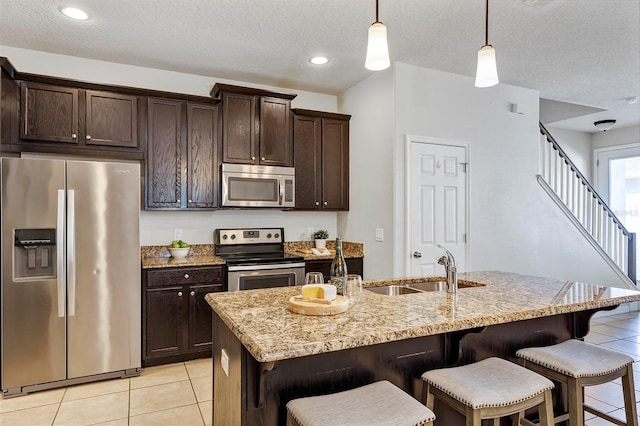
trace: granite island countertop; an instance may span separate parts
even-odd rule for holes
[[[455,331],[616,305],[640,300],[640,292],[616,288],[501,272],[471,272],[458,275],[461,282],[467,281],[477,286],[459,289],[457,294],[450,294],[444,291],[417,293],[399,296],[390,296],[364,291],[360,302],[351,306],[345,313],[329,316],[307,316],[293,313],[287,310],[287,300],[300,292],[300,287],[277,288],[227,293],[209,293],[206,298],[211,307],[258,362],[268,362]],[[363,282],[366,287],[424,281],[434,278],[414,278],[371,281]]]

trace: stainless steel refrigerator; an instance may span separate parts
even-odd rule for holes
[[[20,395],[31,391],[114,377],[139,375],[141,360],[140,265],[139,230],[140,190],[140,168],[139,164],[39,159],[1,158],[1,248],[0,253],[2,269],[0,288],[1,316],[1,384],[5,397]]]

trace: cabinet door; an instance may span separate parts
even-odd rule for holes
[[[212,346],[212,310],[204,296],[208,293],[222,291],[223,287],[221,283],[217,285],[194,285],[189,287],[189,308],[188,331],[188,344],[186,350],[192,352],[211,350]]]
[[[250,95],[231,93],[224,92],[222,97],[223,113],[223,162],[247,164],[257,164],[257,157],[258,123],[256,114],[257,104],[257,97]]]
[[[322,202],[321,206],[323,209],[342,210],[348,210],[349,206],[349,148],[348,143],[349,125],[348,121],[324,118],[323,122],[322,145]]]
[[[204,105],[189,103],[187,107],[187,208],[210,208],[217,207],[217,175],[216,152],[218,128],[218,107],[211,105]]]
[[[305,273],[312,272],[322,272],[326,283],[329,279],[330,273],[330,267],[333,260],[309,260],[305,262]],[[363,258],[346,258],[345,261],[347,265],[347,270],[349,274],[356,274],[361,275],[364,279],[363,270]]]
[[[148,99],[148,136],[146,194],[146,208],[179,208],[181,204],[181,181],[182,137],[181,116],[182,102],[162,99]]]
[[[23,82],[21,86],[21,138],[25,140],[69,143],[78,144],[78,89],[45,84]]]
[[[294,141],[296,186],[295,187],[295,205],[297,209],[318,209],[321,202],[321,197],[322,153],[321,149],[322,139],[322,131],[321,129],[322,119],[318,117],[302,116],[294,116]]]
[[[176,287],[166,287],[146,290],[145,322],[143,339],[145,344],[144,353],[146,358],[176,355],[180,353],[183,347],[184,301],[183,286]]]
[[[138,148],[137,125],[137,97],[121,94],[87,90],[86,95],[86,105],[85,144],[90,145],[101,145],[134,148]]]
[[[293,166],[293,146],[291,134],[291,125],[290,100],[270,97],[260,97],[260,126],[259,151],[260,159],[259,163],[263,165],[282,166]]]

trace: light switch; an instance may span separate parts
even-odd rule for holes
[[[229,376],[229,359],[228,355],[224,349],[222,349],[221,352],[221,366],[227,377]]]
[[[174,231],[174,238],[173,238],[175,241],[182,240],[182,229],[178,228],[175,228]]]
[[[376,228],[375,231],[375,240],[381,242],[385,241],[384,240],[384,229],[382,228]]]

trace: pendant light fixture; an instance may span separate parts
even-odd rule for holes
[[[494,86],[499,83],[496,64],[495,51],[492,45],[489,44],[488,39],[488,28],[489,6],[489,0],[486,0],[485,29],[485,45],[479,50],[478,55],[477,70],[476,75],[475,86],[481,88]]]
[[[366,68],[373,71],[384,70],[390,66],[390,62],[388,50],[386,25],[379,21],[379,9],[378,0],[376,0],[376,21],[368,28],[368,44],[365,65]]]

